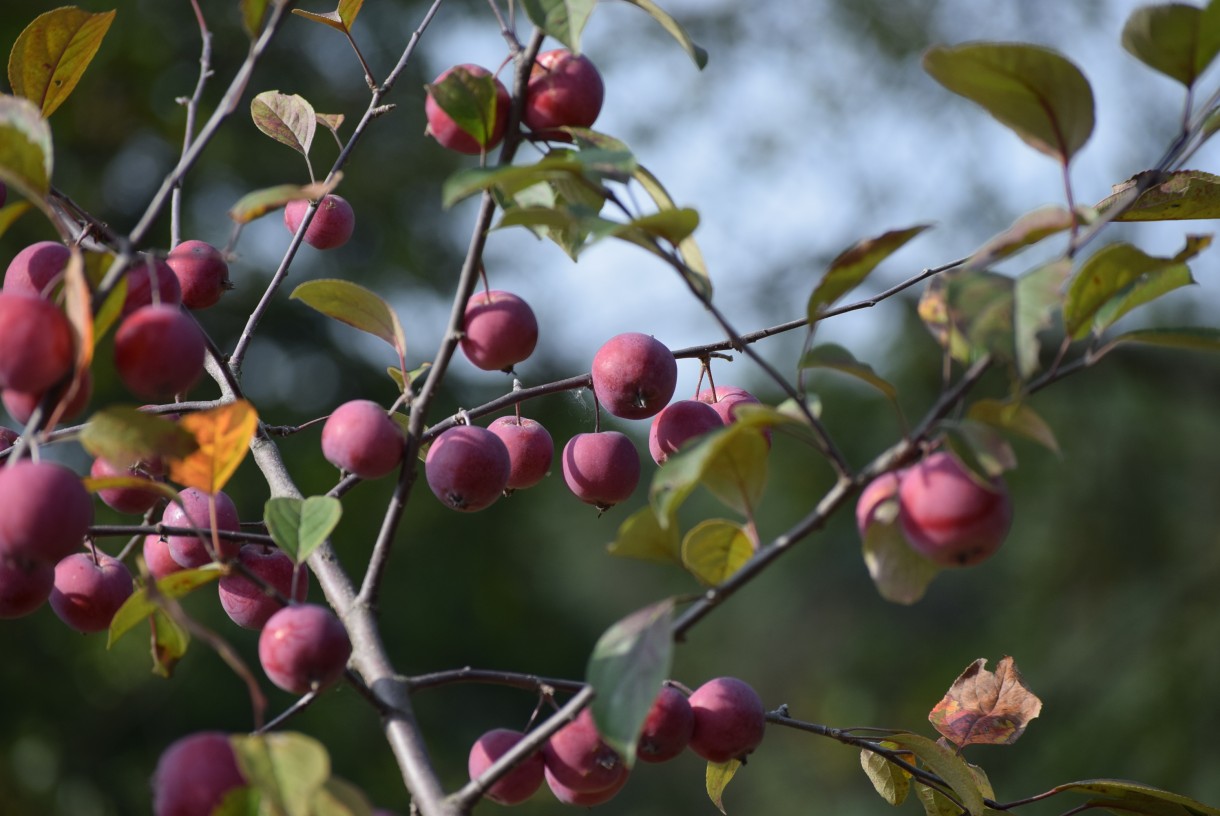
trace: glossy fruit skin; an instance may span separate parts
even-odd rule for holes
[[[171,267],[163,260],[142,254],[126,272],[127,291],[120,318],[126,318],[141,308],[152,305],[178,307],[182,301],[182,293],[177,277]],[[156,284],[155,294],[153,286],[154,279]]]
[[[22,293],[37,296],[45,296],[51,293],[47,287],[61,275],[71,256],[70,250],[63,244],[55,241],[40,241],[26,247],[17,254],[8,265],[4,277],[3,290],[12,293]]]
[[[141,515],[154,507],[163,495],[157,491],[135,487],[116,487],[98,490],[97,495],[106,505],[119,512],[136,515]],[[141,478],[146,480],[163,475],[163,467],[158,463],[147,463],[141,462],[129,467],[118,467],[99,457],[92,462],[90,476],[96,479],[119,477]]]
[[[0,388],[35,393],[44,392],[69,374],[74,364],[74,342],[72,330],[64,313],[51,302],[35,295],[0,291]]]
[[[574,435],[566,444],[562,453],[562,470],[565,482],[571,491],[583,501],[604,510],[629,498],[639,483],[641,468],[639,454],[631,440],[615,430]]]
[[[855,513],[857,528],[861,538],[865,537],[868,528],[876,519],[876,511],[881,504],[887,501],[896,500],[903,471],[884,473],[874,479],[863,489],[858,498]]]
[[[425,459],[425,474],[429,485],[435,495],[449,508],[467,512],[482,510],[496,501],[507,487],[511,469],[511,461],[507,447],[495,433],[478,426],[460,425],[445,430],[432,442]]]
[[[122,320],[116,333],[114,351],[116,368],[123,383],[133,394],[146,399],[165,399],[187,392],[203,375],[206,347],[203,335],[195,321],[175,305],[144,306]]]
[[[590,808],[607,802],[620,792],[625,785],[629,777],[629,770],[625,765],[621,765],[615,780],[607,787],[594,791],[576,791],[558,781],[548,767],[544,772],[544,778],[549,788],[559,802],[576,807]]]
[[[585,707],[574,720],[558,731],[544,744],[542,754],[546,770],[553,779],[565,788],[575,792],[592,792],[605,790],[616,783],[626,768],[621,756],[602,740],[594,722],[591,710]]]
[[[507,488],[511,490],[527,488],[539,483],[550,470],[554,454],[554,447],[551,435],[538,421],[524,417],[502,416],[492,421],[487,428],[504,442],[510,458],[510,472]]]
[[[945,566],[965,566],[978,563],[993,555],[1003,543],[1011,526],[1013,512],[1010,496],[1003,480],[995,479],[988,488],[976,481],[956,458],[944,451],[931,454],[909,469],[902,479],[899,489],[899,520],[903,532],[912,547],[936,563]]]
[[[515,294],[499,290],[478,291],[470,297],[465,308],[463,334],[460,344],[464,354],[471,363],[482,370],[511,370],[513,366],[527,359],[534,352],[538,337],[538,325],[535,315],[527,303]]]
[[[218,591],[221,605],[230,618],[241,627],[253,630],[261,630],[269,618],[284,606],[275,596],[267,594],[261,586],[241,572],[235,569],[220,578]],[[292,559],[283,551],[271,546],[260,544],[248,544],[241,547],[236,560],[278,591],[281,596],[301,603],[307,598],[309,587],[308,569],[303,567],[296,571],[295,593],[292,592],[294,567]]]
[[[304,242],[319,250],[336,249],[346,244],[354,234],[355,219],[354,212],[350,204],[343,198],[335,194],[327,194],[321,200],[303,238]],[[284,210],[284,224],[292,234],[296,233],[309,207],[310,201],[300,199],[288,203]]]
[[[142,552],[147,568],[155,580],[186,568],[174,560],[169,548],[168,541],[157,534],[150,534],[145,537],[142,548]]]
[[[152,780],[155,816],[210,816],[229,791],[247,784],[238,766],[236,757],[228,737],[221,732],[199,732],[180,739],[168,747],[161,755]]]
[[[677,367],[675,358],[667,347],[649,335],[631,332],[615,336],[600,347],[593,359],[591,371],[594,392],[601,406],[614,416],[627,419],[641,419],[653,416],[663,409],[672,398],[677,382]]]
[[[27,423],[44,397],[44,393],[32,393],[10,389],[5,389],[0,397],[5,409],[14,420],[23,425]],[[77,387],[59,415],[59,422],[69,421],[81,415],[87,406],[92,395],[92,374],[86,369],[81,372]],[[62,401],[63,396],[73,383],[69,380],[52,389],[57,396],[44,420],[43,428],[48,429],[52,427],[50,420]]]
[[[694,727],[694,714],[686,695],[671,685],[663,685],[646,718],[637,745],[637,758],[646,762],[664,762],[679,756],[689,743]]]
[[[696,400],[679,400],[669,404],[653,418],[649,435],[649,451],[656,464],[662,464],[683,446],[712,431],[721,429],[724,425],[720,416],[710,405]]]
[[[336,616],[326,607],[310,604],[298,604],[280,609],[267,620],[259,638],[258,650],[260,662],[269,679],[278,687],[293,694],[304,694],[316,688],[324,688],[334,683],[342,676],[352,649],[346,629]]]
[[[51,564],[20,560],[0,556],[0,620],[18,618],[34,612],[48,600],[54,585],[55,569]]]
[[[507,124],[511,99],[506,87],[496,78],[495,83],[496,100],[495,105],[495,118],[490,137],[484,145],[460,128],[435,100],[431,92],[426,95],[425,112],[428,124],[426,132],[445,148],[468,155],[477,155],[495,148],[503,139]],[[439,84],[456,71],[464,71],[474,76],[488,76],[490,72],[479,65],[463,64],[449,69],[437,77],[432,84]]]
[[[573,54],[565,48],[539,53],[527,85],[523,119],[529,129],[546,138],[554,138],[553,129],[566,126],[577,127],[591,127],[599,115],[604,99],[604,84],[598,70],[586,56]]]
[[[188,309],[196,310],[211,307],[219,301],[224,292],[231,288],[228,265],[221,252],[208,243],[198,240],[186,240],[175,247],[166,258],[166,264],[170,267],[178,281],[181,292],[181,303]]]
[[[488,789],[483,796],[499,804],[509,806],[519,804],[530,798],[543,785],[544,765],[542,754],[536,751]],[[468,756],[468,772],[470,779],[475,779],[520,741],[525,736],[522,732],[506,729],[495,729],[482,734],[472,747]]]
[[[186,488],[178,492],[178,500],[167,505],[160,520],[165,526],[196,528],[204,530],[211,530],[208,494],[196,488]],[[171,556],[177,563],[186,568],[200,567],[212,561],[208,546],[198,535],[167,535],[167,541]],[[236,506],[227,494],[220,490],[215,496],[217,530],[236,532],[241,528]],[[217,538],[221,560],[236,557],[241,545],[233,539]]]
[[[324,424],[321,439],[322,452],[328,462],[363,479],[381,478],[397,469],[402,461],[404,437],[399,427],[377,403],[367,400],[352,400],[341,405],[330,415]]]
[[[694,691],[689,699],[695,722],[689,745],[694,752],[707,761],[719,763],[748,755],[761,743],[765,728],[765,710],[761,700],[751,686],[736,678],[720,677],[709,681]]]
[[[80,548],[93,518],[93,504],[79,477],[70,469],[52,462],[23,460],[0,469],[0,557],[6,556],[20,561],[53,565]]]
[[[76,551],[56,564],[54,585],[49,598],[50,605],[55,613],[65,624],[83,633],[99,632],[108,629],[116,611],[133,592],[133,580],[130,572],[122,562],[101,552],[93,553]]]

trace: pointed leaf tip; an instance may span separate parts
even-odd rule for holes
[[[9,81],[15,95],[29,99],[38,107],[44,117],[49,117],[71,94],[96,54],[116,14],[114,10],[94,14],[72,6],[65,6],[44,13],[35,18],[19,36],[11,51],[8,66]]]

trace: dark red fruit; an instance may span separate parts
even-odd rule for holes
[[[694,714],[687,697],[680,690],[664,684],[648,713],[637,744],[637,758],[647,762],[662,762],[670,760],[682,753],[690,741],[694,726]]]
[[[178,493],[178,500],[168,505],[162,515],[162,524],[171,527],[181,527],[211,530],[209,503],[209,495],[196,488],[186,488]],[[207,544],[200,535],[171,535],[167,536],[168,548],[173,559],[183,567],[192,568],[203,566],[213,560],[208,548],[212,546],[211,535],[206,532],[201,535],[208,538]],[[241,530],[237,510],[231,498],[221,490],[215,496],[216,530],[235,532]],[[218,538],[219,556],[223,561],[236,556],[241,545],[233,539]]]
[[[601,406],[613,415],[628,419],[648,418],[658,413],[672,399],[677,379],[677,364],[669,349],[651,336],[639,333],[624,333],[611,338],[595,353],[591,372],[594,392]]]
[[[562,786],[576,792],[591,792],[604,790],[618,782],[626,767],[620,755],[602,740],[594,722],[591,711],[586,708],[571,722],[552,735],[543,748],[543,757],[546,769],[551,777]]]
[[[48,599],[52,590],[55,578],[55,568],[51,564],[18,560],[0,556],[0,619],[10,619],[25,616],[40,608]]]
[[[52,427],[51,418],[58,416],[57,422],[69,421],[81,415],[87,407],[92,394],[92,375],[86,368],[81,373],[75,389],[64,403],[64,397],[72,387],[72,381],[68,381],[53,390],[56,396],[50,404],[49,413],[45,416],[44,429]],[[0,397],[6,410],[15,421],[24,424],[28,422],[36,407],[42,402],[44,394],[34,394],[7,388]]]
[[[553,133],[554,129],[566,126],[579,127],[591,127],[599,115],[604,99],[604,84],[599,72],[588,58],[564,49],[558,49],[539,54],[527,85],[523,119],[531,131],[548,138],[565,138]]]
[[[66,557],[56,565],[54,583],[49,602],[54,612],[65,624],[83,633],[103,631],[109,627],[115,613],[133,592],[132,574],[122,562],[103,553],[76,552]]]
[[[321,200],[303,238],[304,242],[320,250],[337,249],[349,241],[354,231],[354,212],[350,204],[343,198],[335,194],[327,194]],[[284,209],[284,222],[289,231],[295,235],[311,202],[302,199],[289,202]]]
[[[167,540],[156,534],[150,534],[145,537],[142,549],[143,556],[147,567],[154,579],[159,579],[186,568],[173,559]]]
[[[160,499],[162,494],[155,490],[142,488],[138,487],[114,487],[97,490],[97,495],[106,505],[119,512],[136,515],[141,515],[151,509]],[[137,478],[147,480],[163,475],[163,467],[158,463],[151,464],[142,462],[126,467],[117,467],[100,457],[95,459],[91,467],[90,476],[95,479],[118,478]]]
[[[899,519],[903,533],[914,549],[939,564],[946,566],[964,566],[979,563],[994,554],[1005,540],[1012,521],[1012,505],[1005,483],[998,478],[985,485],[975,479],[958,460],[949,453],[939,452],[927,456],[903,475],[899,489]]]
[[[222,607],[233,621],[245,629],[261,630],[269,618],[283,607],[281,600],[236,568],[219,580],[219,596]],[[294,570],[294,563],[288,555],[275,547],[261,544],[249,544],[242,546],[237,556],[237,562],[252,572],[277,591],[282,597],[301,602],[307,597],[309,586],[308,570],[304,568]],[[294,593],[293,588],[294,571],[296,577]]]
[[[705,434],[723,427],[723,423],[717,412],[708,404],[694,400],[678,400],[668,405],[655,416],[650,428],[649,439],[649,452],[656,463],[662,464],[685,444]]]
[[[2,452],[16,443],[20,437],[20,433],[7,427],[0,426],[0,452]]]
[[[120,379],[133,394],[148,399],[163,399],[187,392],[200,378],[203,372],[206,349],[203,334],[192,318],[174,305],[144,306],[123,319],[115,335],[115,363]]]
[[[23,562],[53,565],[80,548],[93,518],[93,504],[79,477],[66,467],[55,463],[24,460],[0,468],[0,557],[8,557]]]
[[[260,635],[258,649],[260,662],[269,679],[278,687],[295,694],[302,694],[331,685],[341,677],[351,653],[351,645],[346,629],[336,616],[327,608],[310,604],[299,604],[280,609],[268,619]]]
[[[228,274],[228,265],[220,251],[204,241],[189,240],[181,243],[169,253],[166,262],[173,272],[179,284],[182,304],[192,310],[203,309],[215,305],[226,291],[232,287]]]
[[[377,403],[367,400],[353,400],[339,406],[327,419],[322,429],[321,444],[324,457],[332,464],[363,479],[377,479],[397,469],[402,461],[404,438],[399,427]]]
[[[62,243],[51,241],[41,241],[26,247],[17,254],[8,265],[4,278],[3,290],[12,293],[22,293],[37,296],[45,296],[50,294],[49,287],[60,277],[70,258],[70,250]]]
[[[689,745],[696,754],[709,762],[722,763],[735,758],[739,759],[751,753],[762,741],[766,722],[764,705],[751,686],[736,678],[722,677],[707,682],[693,692],[689,699],[695,722]]]
[[[634,445],[628,437],[616,431],[576,434],[566,444],[562,454],[562,468],[565,482],[571,491],[583,501],[604,510],[629,498],[638,484],[641,470],[639,455]]]
[[[534,753],[495,783],[484,794],[487,798],[502,805],[517,805],[529,799],[542,785],[544,772],[544,761],[541,753]],[[525,736],[522,732],[506,729],[495,729],[481,735],[471,748],[468,758],[468,771],[470,779],[475,779],[519,742]]]
[[[432,443],[425,458],[425,474],[429,485],[435,495],[447,506],[460,511],[473,512],[489,507],[506,490],[511,470],[511,462],[508,449],[496,434],[478,426],[460,425],[445,430]]]
[[[163,260],[145,255],[138,257],[126,273],[127,289],[121,316],[125,318],[141,308],[152,305],[157,305],[177,307],[182,301],[182,292],[177,278],[170,266]]]
[[[168,747],[160,757],[152,781],[155,816],[210,816],[229,791],[247,784],[238,766],[236,756],[228,737],[220,732],[200,732],[180,739]]]
[[[490,136],[482,143],[458,126],[436,101],[431,90],[426,96],[425,111],[428,124],[426,132],[445,148],[468,155],[478,155],[497,146],[502,141],[507,125],[511,98],[504,85],[496,78],[495,83],[496,95],[493,120],[490,129]],[[489,76],[490,72],[481,66],[470,64],[462,64],[443,72],[432,84],[436,86],[455,73],[473,77]]]
[[[534,313],[525,301],[513,294],[498,290],[476,292],[468,301],[464,314],[463,336],[460,343],[465,356],[477,367],[484,370],[511,370],[514,365],[527,359],[533,353],[538,337],[538,326]]]
[[[626,783],[629,776],[629,770],[624,764],[620,769],[615,781],[605,788],[595,791],[577,791],[559,782],[548,768],[544,772],[545,781],[557,800],[564,804],[580,807],[588,808],[605,803],[614,797]]]
[[[508,451],[510,460],[510,474],[506,488],[512,490],[530,487],[541,481],[549,471],[553,460],[553,441],[549,433],[538,421],[524,417],[504,416],[493,420],[487,428],[503,441]]]
[[[42,393],[67,376],[72,369],[74,360],[74,342],[72,329],[63,312],[51,302],[35,295],[4,292],[0,293],[0,388],[35,393]]]

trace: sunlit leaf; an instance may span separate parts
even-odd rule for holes
[[[45,207],[44,200],[49,192],[53,161],[52,143],[50,127],[34,104],[23,98],[0,94],[0,179],[24,197]]]
[[[970,267],[983,267],[993,264],[1049,237],[1070,229],[1074,220],[1072,214],[1062,207],[1055,206],[1042,208],[1023,215],[1006,230],[991,239],[973,253],[964,265]]]
[[[1142,277],[1176,265],[1183,265],[1175,260],[1150,256],[1130,244],[1118,243],[1103,247],[1087,259],[1071,282],[1063,307],[1065,329],[1074,339],[1082,339],[1094,329],[1094,319],[1105,304]]]
[[[600,637],[592,652],[586,671],[586,681],[597,691],[591,706],[594,721],[603,740],[623,756],[628,768],[634,763],[638,739],[648,713],[670,669],[673,641],[671,631],[673,599],[669,598],[637,611],[617,622]]]
[[[1113,345],[1126,344],[1138,344],[1205,351],[1220,351],[1220,329],[1209,327],[1176,327],[1168,328],[1134,330],[1114,338]]]
[[[317,126],[317,118],[313,106],[301,96],[283,94],[277,91],[265,91],[255,96],[251,103],[251,117],[257,128],[266,135],[304,155],[308,155]]]
[[[1087,141],[1094,127],[1094,97],[1088,81],[1074,64],[1055,51],[1039,46],[1016,43],[969,43],[953,47],[937,46],[924,55],[923,66],[930,75],[949,90],[975,102],[1034,148],[1066,164]]]
[[[171,677],[177,663],[186,653],[190,640],[190,635],[185,629],[162,610],[158,608],[153,611],[151,617],[151,628],[150,645],[153,662],[153,672],[158,675],[167,679]]]
[[[92,494],[104,490],[120,489],[131,490],[138,490],[157,494],[171,501],[177,497],[178,492],[174,487],[163,482],[159,482],[137,476],[112,476],[99,478],[87,477],[82,480],[84,487]]]
[[[574,52],[580,53],[580,36],[598,0],[522,0],[522,5],[532,23]]]
[[[863,556],[867,568],[880,596],[889,602],[907,605],[914,604],[922,598],[931,582],[941,570],[939,566],[914,550],[906,540],[898,524],[891,520],[891,523],[873,523],[868,526],[862,541]],[[897,505],[896,500],[893,504],[895,512]]]
[[[1134,56],[1152,68],[1190,87],[1211,62],[1220,43],[1213,39],[1201,37],[1203,18],[1202,8],[1181,3],[1167,3],[1140,7],[1131,13],[1124,26],[1121,39],[1123,47]]]
[[[1153,171],[1145,171],[1114,187],[1112,195],[1095,205],[1098,212],[1103,215],[1126,198],[1137,185],[1150,185],[1116,220],[1129,221],[1191,220],[1220,218],[1220,176],[1196,170],[1184,170],[1171,173],[1158,174]]]
[[[244,399],[212,409],[186,414],[178,422],[179,426],[194,436],[198,449],[182,459],[172,459],[169,463],[169,480],[188,487],[194,487],[208,494],[214,494],[222,489],[246,455],[251,441],[258,426],[258,415],[253,406]]]
[[[663,563],[681,564],[681,541],[676,524],[662,528],[650,506],[646,506],[636,511],[620,524],[615,540],[608,546],[608,552],[613,555]]]
[[[363,4],[363,0],[340,0],[337,9],[332,12],[320,13],[292,8],[292,13],[323,24],[342,32],[348,34]]]
[[[1170,292],[1196,283],[1188,266],[1183,263],[1175,263],[1168,266],[1149,271],[1122,289],[1096,312],[1093,323],[1093,331],[1097,334],[1101,334],[1123,316],[1134,309],[1144,305]]]
[[[338,499],[326,496],[313,496],[305,499],[286,497],[273,497],[266,502],[264,518],[268,531],[278,546],[299,564],[303,564],[317,547],[321,545],[339,523],[343,507]]]
[[[709,272],[701,251],[693,236],[685,238],[677,247],[687,269],[685,276],[704,297],[711,298],[712,288]],[[676,206],[672,198],[658,178],[643,166],[637,164],[632,175],[633,179],[642,186],[660,210],[672,209]]]
[[[704,585],[713,586],[721,584],[739,570],[753,555],[756,549],[754,541],[741,525],[722,519],[709,519],[698,524],[687,533],[682,544],[682,558],[685,568]]]
[[[889,804],[896,806],[904,802],[910,790],[910,774],[904,769],[889,761],[881,755],[863,748],[860,755],[861,765],[877,793]],[[897,746],[883,742],[879,743],[884,747],[893,748]],[[907,761],[914,764],[914,756],[910,755]]]
[[[278,806],[285,816],[312,816],[311,801],[330,776],[331,765],[329,755],[321,742],[303,734],[291,732],[275,732],[266,734],[230,737],[239,767],[251,786],[259,790],[264,800]]]
[[[988,398],[980,400],[971,405],[967,413],[968,419],[987,424],[1033,441],[1056,453],[1060,451],[1054,432],[1050,427],[1027,403],[1006,401]]]
[[[1024,731],[1029,721],[1039,716],[1043,703],[1026,685],[1012,658],[1006,656],[998,664],[994,673],[985,669],[986,659],[980,658],[971,663],[953,683],[944,697],[930,712],[929,720],[944,737],[960,748],[972,744],[1006,745],[1015,742]]]
[[[715,763],[709,762],[706,769],[705,778],[706,790],[711,801],[722,814],[727,814],[723,805],[723,794],[728,785],[742,765],[741,761],[737,759],[731,759],[724,763]]]
[[[700,69],[706,66],[708,58],[707,51],[693,42],[685,30],[667,13],[651,0],[625,0],[649,13],[684,49]]]
[[[158,597],[164,597],[176,599],[183,597],[196,589],[221,577],[221,565],[214,563],[198,568],[178,571],[157,580],[153,591],[148,587],[140,587],[133,592],[116,612],[110,624],[107,645],[109,649],[124,634],[138,624],[151,616],[159,608]]]
[[[966,763],[959,755],[930,739],[916,734],[902,732],[887,736],[886,740],[915,755],[923,766],[939,776],[954,792],[963,805],[972,816],[980,816],[984,808],[983,797],[976,779]]]
[[[1108,779],[1092,779],[1057,785],[1052,792],[1068,792],[1088,794],[1093,797],[1090,801],[1101,803],[1113,812],[1148,814],[1152,816],[1220,816],[1220,809],[1206,805],[1186,796],[1132,781]]]
[[[48,117],[63,103],[72,92],[97,52],[115,16],[115,11],[91,13],[72,6],[65,6],[41,14],[25,28],[14,44],[9,56],[8,71],[10,85],[15,95],[29,99],[40,109],[43,116]]]
[[[864,281],[879,264],[920,233],[931,227],[929,223],[904,229],[889,231],[879,236],[863,240],[843,251],[831,263],[809,298],[807,305],[807,316],[810,321],[816,320],[819,313]]]
[[[158,457],[182,458],[197,450],[198,445],[193,434],[177,424],[156,415],[125,406],[110,406],[94,412],[80,434],[79,440],[84,448],[95,457],[104,459],[117,466],[125,466],[140,461],[148,461]]]
[[[402,359],[406,353],[405,334],[395,311],[384,299],[362,286],[342,279],[318,279],[301,284],[292,292],[291,299],[296,299],[327,316],[382,339],[391,345]]]
[[[763,427],[748,424],[738,426],[737,430],[724,443],[718,455],[711,460],[700,477],[700,483],[722,502],[743,516],[750,517],[758,507],[767,483],[770,445]],[[755,419],[760,419],[756,412]]]
[[[229,217],[236,222],[242,224],[248,223],[272,211],[282,208],[293,200],[318,200],[332,189],[339,179],[333,178],[326,182],[311,183],[305,186],[286,184],[253,191],[243,196],[228,211]]]

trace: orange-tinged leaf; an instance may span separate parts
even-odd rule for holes
[[[80,370],[88,368],[92,360],[94,343],[90,288],[86,277],[83,256],[78,246],[70,247],[70,258],[65,270],[65,311],[73,330],[77,346],[77,357],[76,362],[79,380]]]
[[[929,720],[941,734],[960,748],[970,744],[1010,744],[1020,737],[1029,721],[1039,715],[1043,703],[1025,684],[1012,657],[1005,657],[999,662],[995,673],[985,670],[986,659],[980,658],[970,665],[955,681],[943,699],[930,711]]]
[[[27,98],[38,105],[44,117],[49,117],[71,94],[99,48],[115,16],[115,11],[91,13],[69,5],[39,15],[19,36],[10,53],[8,72],[13,94]]]
[[[212,494],[222,489],[248,451],[249,444],[258,426],[257,412],[248,401],[239,400],[233,403],[208,410],[185,415],[179,421],[178,425],[193,435],[199,447],[196,451],[181,459],[170,461],[170,481]]]

